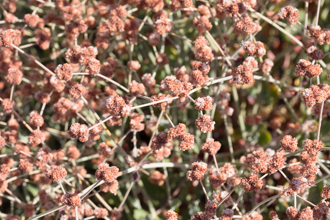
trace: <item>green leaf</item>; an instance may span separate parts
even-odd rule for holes
[[[266,131],[262,131],[264,132],[260,132],[260,135],[258,143],[263,146],[263,145],[267,145],[271,140],[271,136],[270,132]]]
[[[29,193],[30,192],[34,197],[38,195],[39,188],[35,186],[29,184],[29,185],[26,186],[26,187]]]
[[[134,209],[134,213],[133,215],[134,219],[146,219],[148,215],[148,212],[144,211],[146,210],[138,209]]]

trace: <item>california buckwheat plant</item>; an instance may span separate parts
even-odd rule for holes
[[[228,220],[232,219],[255,220],[267,219],[314,220],[330,219],[330,102],[330,0],[78,0],[0,0],[0,220],[84,220],[95,219],[118,220]]]

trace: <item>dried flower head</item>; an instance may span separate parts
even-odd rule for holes
[[[59,182],[66,177],[67,173],[67,170],[66,172],[65,168],[57,166],[53,166],[51,167],[47,170],[45,174],[47,178],[51,179],[54,182]]]
[[[77,207],[81,206],[81,201],[80,196],[76,193],[67,193],[63,196],[62,200],[63,204],[67,205],[71,207]]]
[[[187,173],[187,180],[192,181],[196,181],[201,180],[204,176],[207,170],[207,164],[203,162],[193,162],[192,165],[192,170],[189,170]]]
[[[203,150],[211,155],[215,155],[220,149],[221,145],[221,143],[217,141],[213,141],[215,140],[212,138],[208,138],[210,139],[207,139],[205,143],[204,143],[202,148]]]
[[[111,182],[117,179],[119,173],[119,169],[117,167],[113,166],[110,167],[109,164],[100,164],[97,169],[95,173],[96,178],[100,180],[104,180],[106,182]]]
[[[294,138],[290,135],[285,135],[281,140],[281,148],[285,150],[285,151],[294,152],[296,149],[297,151],[298,145],[297,147],[298,143],[298,142],[296,138]]]
[[[215,122],[213,121],[212,120],[210,116],[205,114],[203,115],[199,118],[195,120],[196,126],[199,129],[204,133],[206,133],[206,132],[214,130],[214,128]]]

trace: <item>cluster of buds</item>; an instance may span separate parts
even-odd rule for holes
[[[78,36],[81,33],[85,33],[87,30],[89,25],[85,24],[85,21],[81,19],[78,19],[73,22],[74,23],[70,23],[66,25],[65,26],[65,32],[70,35]]]
[[[154,137],[152,140],[151,148],[153,149],[154,153],[154,155],[158,160],[162,158],[162,159],[167,157],[170,155],[171,151],[173,148],[172,142],[171,140],[165,132],[161,132],[154,136]]]
[[[21,32],[18,30],[8,29],[1,32],[0,33],[0,47],[11,47],[11,44],[13,44],[17,46],[21,43]]]
[[[240,177],[236,176],[236,172],[233,166],[229,163],[225,163],[225,165],[219,168],[220,169],[214,168],[209,169],[208,173],[209,175],[209,180],[212,185],[216,188],[220,188],[223,184],[227,182],[229,184],[227,185],[234,186],[239,185],[241,180]]]
[[[243,41],[241,44],[249,56],[253,56],[255,55],[259,57],[261,57],[265,55],[266,54],[266,50],[263,43],[259,41],[258,41],[255,43],[254,43],[251,41]]]
[[[281,19],[288,19],[289,24],[292,26],[298,22],[299,20],[299,11],[298,9],[294,7],[289,5],[290,6],[286,6],[280,9],[278,14]]]
[[[127,117],[131,112],[131,103],[127,104],[124,99],[117,94],[115,94],[111,96],[106,100],[106,106],[109,111],[111,115],[116,116]]]
[[[315,60],[319,60],[323,59],[323,54],[322,50],[317,49],[317,47],[315,46],[309,46],[311,47],[307,48],[307,51],[306,51],[310,59]]]
[[[135,44],[136,46],[137,42],[138,32],[140,24],[138,20],[136,19],[127,19],[125,22],[123,36],[124,39],[128,40],[131,44]]]
[[[289,152],[293,152],[297,150],[298,148],[298,141],[295,137],[294,139],[291,135],[285,135],[281,140],[280,144],[282,149]]]
[[[195,109],[199,111],[211,110],[213,107],[213,103],[212,105],[213,100],[214,99],[209,96],[205,97],[200,97],[195,100],[194,105]]]
[[[150,176],[150,182],[153,184],[157,184],[155,185],[161,186],[163,185],[165,180],[166,180],[166,176],[160,172],[156,170],[156,171],[153,172]]]
[[[187,82],[183,82],[175,78],[177,77],[173,76],[167,76],[162,80],[160,84],[160,88],[164,91],[170,91],[173,96],[180,96],[178,97],[182,100],[184,100],[189,93],[190,91],[193,87],[191,83]]]
[[[181,8],[189,8],[193,6],[193,4],[192,0],[171,0],[169,3],[169,8],[173,10],[174,11]]]
[[[203,162],[193,162],[192,165],[192,170],[189,170],[187,173],[187,180],[192,181],[197,181],[201,180],[204,176],[207,170],[207,164]]]
[[[272,69],[273,65],[274,67],[274,62],[270,59],[268,58],[266,59],[260,63],[259,68],[260,66],[261,71],[265,74],[270,73]]]
[[[309,88],[305,89],[301,92],[301,95],[307,107],[313,107],[316,103],[320,103],[324,101],[328,98],[330,86],[326,84],[321,84],[317,85],[313,85]]]
[[[168,17],[168,16],[165,11],[158,11],[152,18],[153,23],[154,21],[156,32],[160,35],[164,35],[162,34],[167,33],[171,31],[172,27],[172,22]]]
[[[203,150],[211,155],[215,155],[220,149],[221,147],[221,143],[217,141],[213,141],[215,140],[212,138],[208,138],[210,139],[207,139],[205,143],[204,143],[202,148]]]
[[[130,116],[130,125],[131,129],[135,130],[136,131],[140,131],[144,130],[145,126],[143,123],[141,123],[144,119],[144,115],[136,113],[132,113]]]
[[[68,130],[68,135],[72,138],[77,138],[82,142],[86,142],[88,140],[89,132],[87,125],[78,123],[75,123],[71,125],[69,131]]]
[[[313,216],[313,210],[309,207],[307,207],[301,211],[300,211],[294,207],[290,206],[291,207],[288,207],[286,211],[286,215],[291,219],[289,220],[295,220],[295,219],[299,220],[306,219],[314,219]]]
[[[258,68],[258,64],[256,60],[252,57],[248,57],[242,64],[237,67],[232,69],[233,81],[235,83],[243,85],[246,84],[252,84],[254,81],[253,76],[253,72],[255,68]]]
[[[208,31],[212,29],[212,24],[209,20],[209,18],[211,17],[203,15],[205,16],[200,16],[194,17],[193,22],[193,24],[197,30],[198,31],[201,33],[205,33],[203,32]]]
[[[154,95],[151,97],[151,101],[153,102],[157,102],[161,100],[162,102],[153,104],[153,107],[160,108],[162,109],[167,107],[168,106],[172,103],[172,100],[167,100],[168,99],[173,97],[171,95],[167,95],[160,93],[158,95]],[[166,101],[163,101],[162,100],[166,100]]]
[[[71,207],[77,207],[81,206],[81,200],[80,196],[76,193],[70,194],[72,193],[67,193],[63,196],[62,200],[63,204],[67,205]]]
[[[218,12],[222,15],[230,17],[234,16],[238,17],[241,16],[237,14],[242,14],[248,10],[250,8],[252,8],[256,6],[257,5],[257,1],[231,1],[221,0],[217,0],[216,4],[216,8]]]
[[[198,36],[194,42],[194,47],[193,47],[195,51],[195,55],[196,59],[197,59],[201,60],[205,62],[209,62],[213,60],[214,56],[212,52],[212,49],[208,46],[209,44],[207,40],[204,36]]]
[[[203,115],[199,118],[195,120],[196,127],[202,131],[204,133],[209,132],[214,130],[214,128],[215,122],[213,121],[212,120],[210,116],[205,114]]]
[[[138,95],[142,95],[145,91],[145,86],[141,83],[139,83],[134,80],[131,80],[133,81],[129,84],[129,88],[130,94],[132,94],[134,96]]]
[[[53,166],[51,167],[47,170],[45,174],[47,178],[51,179],[54,182],[59,182],[66,177],[67,173],[67,170],[66,172],[65,168],[57,166]]]
[[[330,30],[328,29],[321,29],[321,27],[317,25],[310,25],[308,26],[307,27],[308,31],[311,36],[319,42],[319,44],[323,45],[324,43],[329,44],[330,44]]]
[[[192,61],[191,63],[193,70],[191,74],[191,83],[195,86],[201,86],[209,82],[209,78],[207,74],[209,73],[210,67],[208,63],[201,62],[197,61]],[[177,71],[176,75],[180,75],[181,78],[186,78],[186,74],[185,76],[184,71],[181,71],[182,68],[180,68],[179,71]]]
[[[91,46],[87,47],[82,47],[78,45],[71,48],[66,51],[66,56],[70,61],[71,63],[76,64],[78,63],[86,66],[86,72],[90,73],[90,75],[94,76],[99,73],[100,69],[100,61],[99,61],[95,58],[98,53],[97,48]]]
[[[321,150],[322,146],[322,142],[318,140],[313,140],[313,141],[309,139],[308,139],[304,141],[303,144],[304,149],[306,150],[308,154],[313,155],[317,155],[317,153]]]
[[[105,163],[103,163],[99,165],[95,173],[95,175],[98,180],[102,180],[108,183],[112,182],[112,181],[116,180],[119,174],[119,169],[115,166],[111,166],[110,168],[109,164]]]
[[[302,59],[300,59],[294,71],[297,76],[306,76],[310,78],[312,78],[316,76],[318,76],[322,73],[323,69],[321,68],[319,64],[313,65],[310,61]]]
[[[256,32],[261,30],[261,27],[258,22],[254,22],[252,18],[247,15],[243,15],[241,16],[235,16],[234,19],[234,28],[239,32],[241,32],[245,34],[252,34]]]
[[[19,85],[22,81],[23,77],[23,73],[18,69],[14,67],[15,68],[10,68],[8,69],[7,80],[8,83],[14,85]]]
[[[250,175],[244,178],[242,178],[241,182],[241,186],[243,187],[245,192],[259,191],[262,187],[263,185],[263,181],[261,179],[260,180],[256,174],[250,174]]]

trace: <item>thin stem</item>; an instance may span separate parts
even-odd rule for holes
[[[317,27],[318,24],[320,12],[321,2],[321,0],[318,0],[318,4],[316,18],[315,24]]]
[[[303,43],[300,41],[298,39],[288,32],[271,20],[263,15],[255,11],[254,9],[250,8],[249,10],[259,17],[264,20],[268,23],[275,27],[277,29],[285,34],[298,44],[299,46],[304,47]]]
[[[114,84],[126,92],[129,93],[129,90],[115,81],[105,76],[98,73],[98,74],[95,75],[106,80]]]
[[[135,182],[131,182],[129,187],[126,192],[123,199],[122,200],[118,208],[120,210],[123,206],[125,203],[126,199],[127,199],[130,192]]]
[[[200,183],[206,197],[209,202],[210,200],[207,194],[206,190],[202,181],[200,179]]]
[[[32,60],[43,69],[47,72],[51,74],[53,76],[56,74],[53,72],[37,60],[31,56],[15,45],[13,44],[11,44],[11,46],[21,53],[26,56]]]
[[[10,97],[10,101],[14,100],[13,99],[13,97],[15,86],[15,85],[12,85],[11,90]]]
[[[59,184],[64,194],[66,194],[66,191],[63,186],[60,180],[59,183]]]
[[[296,195],[297,197],[309,204],[313,206],[314,208],[316,205],[306,199],[305,199],[302,197],[298,195]],[[296,207],[296,206],[295,205],[295,207]]]

